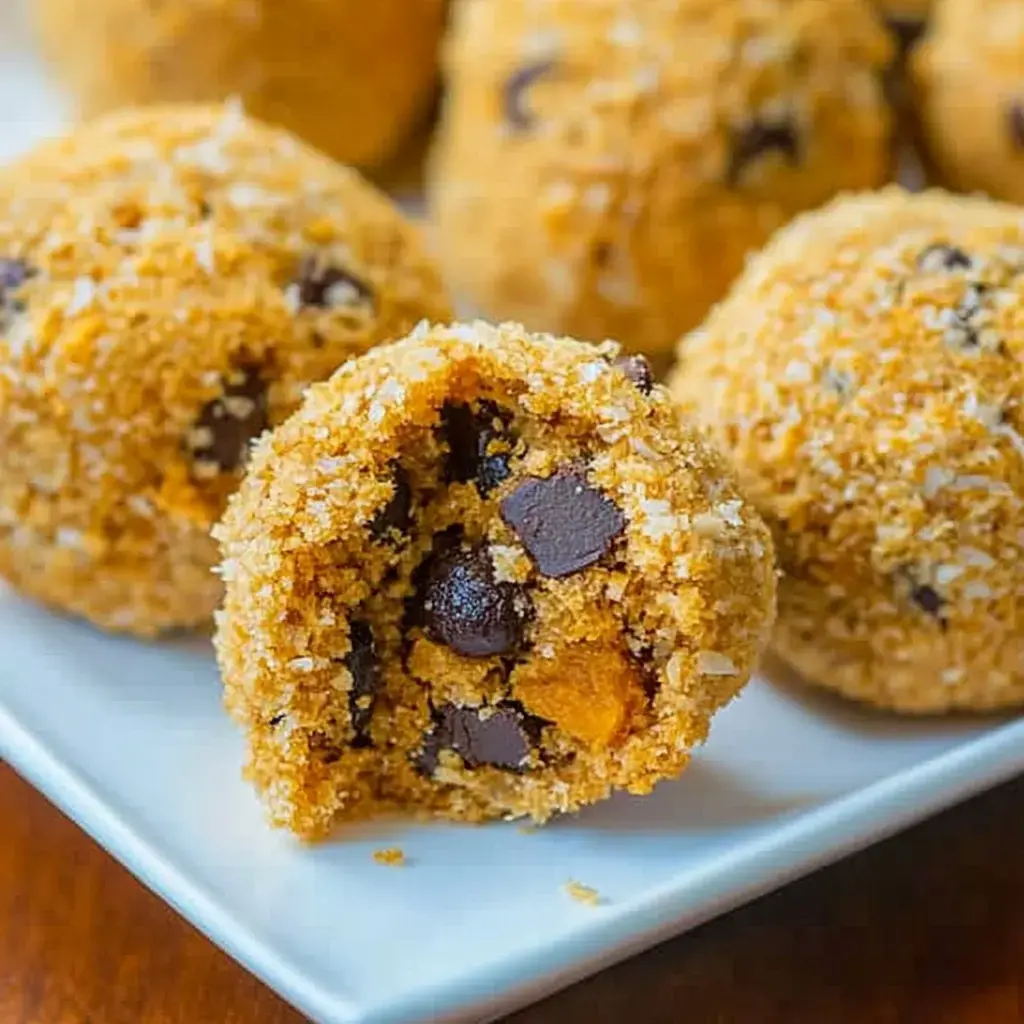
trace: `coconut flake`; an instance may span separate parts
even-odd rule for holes
[[[97,294],[97,286],[91,277],[81,276],[74,280],[72,297],[65,308],[65,315],[70,317],[75,315],[91,305]]]
[[[739,671],[734,662],[728,656],[716,651],[705,650],[698,653],[697,663],[699,674],[707,676],[733,676],[738,675]]]

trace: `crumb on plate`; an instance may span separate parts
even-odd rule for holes
[[[603,901],[600,893],[594,888],[575,880],[569,880],[563,887],[564,891],[574,900],[579,903],[589,906],[595,907],[600,905]]]

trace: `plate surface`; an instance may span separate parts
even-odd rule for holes
[[[711,740],[685,776],[644,799],[624,797],[530,833],[515,827],[377,826],[317,848],[304,848],[264,826],[256,800],[238,777],[241,742],[220,710],[217,675],[207,642],[150,646],[103,636],[0,592],[0,753],[130,869],[231,954],[317,1021],[332,1022],[479,1021],[507,1012],[1024,769],[1024,720],[898,721],[787,686],[757,682],[716,721]],[[576,903],[562,889],[571,879],[594,887],[604,899],[597,908]],[[372,852],[397,844],[410,861],[403,869],[377,865]]]
[[[237,777],[242,744],[219,709],[219,686],[208,644],[148,645],[108,638],[24,603],[0,588],[0,753],[140,878],[230,953],[313,1018],[325,1022],[481,1021],[512,1010],[1024,769],[1024,719],[900,722],[792,688],[756,683],[717,720],[711,740],[685,777],[644,800],[623,797],[535,833],[507,825],[478,828],[388,826],[353,834],[343,841],[308,850],[265,828],[255,798]],[[60,127],[60,108],[31,61],[0,53],[0,159]],[[594,908],[571,901],[562,888],[572,879],[598,889],[604,901]],[[373,862],[374,849],[401,845],[409,866],[389,869]]]

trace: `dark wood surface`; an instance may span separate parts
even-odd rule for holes
[[[1024,779],[1020,779],[889,841],[515,1015],[514,1024],[662,1024],[791,1024],[1021,1024],[1024,1020]],[[300,1024],[301,1018],[147,891],[10,770],[0,764],[0,1023],[5,1024]]]

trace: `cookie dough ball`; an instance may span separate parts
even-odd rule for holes
[[[932,192],[914,196],[894,189],[844,200],[795,223],[755,260],[703,329],[683,341],[673,390],[684,407],[695,412],[737,465],[748,492],[773,527],[783,571],[776,646],[809,680],[861,700],[909,713],[994,708],[1024,703],[1024,241],[1024,215],[1010,206]]]
[[[1024,202],[1024,5],[1017,0],[942,0],[936,6],[931,28],[913,55],[913,73],[924,137],[937,180],[960,191],[983,191],[996,198],[1019,203]]]
[[[257,446],[249,476],[218,529],[228,590],[216,640],[230,709],[248,734],[248,773],[265,799],[272,821],[311,838],[338,821],[397,810],[468,820],[529,816],[539,821],[606,797],[617,787],[641,794],[685,768],[691,749],[705,739],[712,714],[742,687],[766,638],[774,608],[774,572],[770,536],[721,461],[693,431],[678,424],[667,391],[654,385],[646,361],[619,358],[617,348],[530,335],[517,326],[478,325],[416,330],[408,340],[370,352],[311,390],[300,412]]]
[[[210,616],[222,589],[210,570],[217,552],[208,532],[238,482],[250,440],[294,410],[307,384],[326,377],[349,357],[406,332],[423,317],[442,318],[449,313],[442,286],[414,233],[392,206],[353,172],[302,146],[293,136],[246,119],[234,108],[176,107],[124,113],[42,147],[0,174],[0,488],[0,572],[24,591],[111,629],[146,635],[199,623]]]
[[[54,67],[87,116],[123,106],[182,101],[219,102],[238,95],[252,114],[290,129],[339,160],[365,167],[375,166],[392,154],[429,108],[435,94],[439,45],[447,0],[161,0],[35,0],[41,42]]]
[[[889,116],[879,76],[892,57],[892,43],[868,0],[571,0],[525,4],[467,0],[458,9],[447,57],[450,90],[432,170],[431,198],[444,264],[454,287],[490,315],[524,320],[528,326],[599,340],[610,337],[666,362],[680,331],[696,325],[742,267],[745,256],[797,211],[822,203],[838,190],[875,186],[888,176]]]

